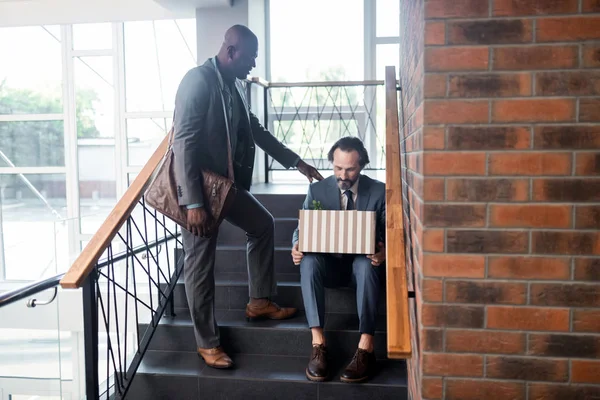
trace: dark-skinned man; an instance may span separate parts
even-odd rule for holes
[[[274,274],[274,223],[272,215],[261,205],[249,191],[252,178],[256,144],[286,168],[295,167],[311,181],[323,179],[317,170],[300,159],[298,155],[286,147],[261,125],[256,117],[249,109],[241,82],[255,66],[258,49],[258,39],[246,26],[236,25],[225,32],[224,41],[217,56],[209,59],[202,65],[188,71],[180,83],[175,100],[174,134],[173,149],[179,204],[187,209],[188,227],[182,231],[183,245],[185,254],[184,271],[186,294],[194,326],[198,353],[208,366],[216,368],[230,368],[234,363],[221,346],[214,304],[215,291],[214,268],[218,230],[210,232],[211,218],[204,205],[201,171],[202,167],[228,177],[228,158],[227,147],[230,142],[237,196],[225,219],[245,231],[247,238],[247,260],[249,276],[249,302],[246,308],[246,317],[251,318],[287,319],[296,313],[296,309],[280,307],[269,299],[276,293],[277,285]]]

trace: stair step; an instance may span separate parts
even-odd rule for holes
[[[300,311],[297,316],[286,320],[276,321],[271,320],[247,321],[244,310],[216,310],[216,316],[220,329],[221,342],[230,353],[296,356],[307,356],[311,345],[311,337],[305,314]],[[176,309],[176,317],[162,317],[150,345],[151,350],[174,351],[195,351],[195,341],[191,317],[188,309]],[[360,337],[358,330],[358,317],[353,314],[329,313],[325,315],[325,332],[331,354],[345,358],[351,357],[355,351]],[[386,359],[386,321],[384,316],[379,316],[376,323],[375,346],[375,354],[382,359]],[[148,325],[140,323],[140,329],[145,330]]]
[[[308,381],[304,374],[308,357],[249,355],[234,355],[235,368],[228,370],[219,370],[205,366],[195,352],[149,351],[145,355],[131,388],[131,397],[150,400],[171,398],[184,399],[210,398],[215,399],[281,399],[285,400],[294,399],[343,399],[348,400],[361,399],[386,399],[403,400],[408,399],[405,362],[401,361],[383,360],[378,363],[379,371],[371,380],[362,384],[347,384],[339,381],[339,376],[348,360],[336,360],[332,368],[335,374],[331,381],[316,383]]]
[[[278,187],[277,189],[277,193],[257,193],[252,191],[254,195],[275,218],[298,218],[298,211],[301,209],[308,190],[308,185],[303,185],[299,188],[295,187],[290,187],[290,193],[281,193],[280,191],[286,188]]]
[[[247,274],[246,243],[237,245],[218,245],[216,253],[215,268],[215,273],[238,273]],[[285,246],[275,247],[274,257],[275,271],[279,274],[299,274],[300,271],[299,266],[294,265],[291,256],[291,244]],[[177,257],[183,254],[183,250],[179,247],[176,251]]]
[[[274,224],[275,238],[275,246],[287,246],[289,252],[290,251],[294,231],[298,225],[298,210],[296,210],[296,216],[289,218],[275,218]],[[242,229],[226,221],[224,221],[219,228],[217,244],[240,245],[246,245],[246,234]]]
[[[221,279],[217,274],[216,284],[215,307],[219,309],[245,309],[249,296],[247,279],[247,275],[237,274],[232,274],[231,277],[236,277],[236,279]],[[325,300],[326,312],[356,314],[356,296],[354,288],[339,288],[331,289],[327,288]],[[288,281],[278,280],[278,293],[272,300],[283,306],[294,307],[303,310],[304,306],[302,298],[301,288],[298,276],[292,276],[292,280]],[[174,292],[175,307],[187,308],[188,304],[185,292],[184,284],[180,281],[176,286]],[[383,291],[380,297],[379,312],[380,315],[385,315],[386,311],[385,295]]]

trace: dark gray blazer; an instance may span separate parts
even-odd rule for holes
[[[187,72],[178,87],[175,102],[173,154],[180,206],[203,202],[201,167],[227,177],[227,144],[225,116],[219,79],[213,62],[209,59],[201,66],[196,67]],[[257,118],[249,109],[242,83],[236,79],[237,94],[246,111],[241,114],[238,132],[230,132],[230,135],[238,134],[236,155],[233,160],[236,185],[249,191],[251,185],[255,154],[255,143],[286,168],[291,168],[299,156],[280,142],[260,124]]]
[[[377,242],[385,242],[385,225],[386,211],[385,183],[373,179],[365,175],[361,175],[359,181],[357,199],[357,210],[362,211],[376,211],[376,232]],[[310,185],[307,195],[303,204],[302,209],[311,209],[313,200],[319,201],[323,209],[328,210],[341,210],[340,197],[340,191],[336,179],[333,175],[323,180],[315,182]],[[293,234],[292,244],[295,245],[298,241],[299,231],[297,227]]]

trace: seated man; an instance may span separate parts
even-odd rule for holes
[[[325,287],[348,286],[351,277],[356,286],[357,309],[360,323],[359,328],[361,335],[357,351],[341,377],[343,382],[362,382],[369,378],[376,365],[373,340],[380,289],[384,279],[385,243],[385,184],[360,173],[369,161],[368,154],[361,141],[355,137],[344,137],[337,141],[328,153],[328,160],[332,162],[334,175],[324,180],[311,184],[303,205],[303,209],[309,209],[314,200],[320,202],[323,209],[330,210],[377,211],[376,230],[378,249],[375,255],[364,255],[304,254],[298,250],[298,228],[294,233],[292,255],[295,264],[300,265],[301,275],[301,285],[307,320],[312,333],[312,353],[306,372],[307,378],[312,381],[324,381],[329,376],[326,341],[323,333],[325,309]]]

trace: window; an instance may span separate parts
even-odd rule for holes
[[[305,81],[360,80],[364,78],[364,10],[363,0],[307,0],[299,2],[291,2],[287,0],[270,0],[269,6],[270,48],[270,79],[277,82],[282,81],[291,82]]]

